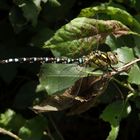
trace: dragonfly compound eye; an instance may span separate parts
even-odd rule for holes
[[[110,65],[114,65],[119,63],[118,62],[117,53],[115,52],[107,52],[107,56],[109,61],[110,61]]]

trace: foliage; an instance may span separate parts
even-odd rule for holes
[[[110,140],[121,139],[137,139],[140,120],[139,116],[140,102],[139,98],[140,70],[139,61],[140,55],[140,21],[139,19],[140,5],[138,0],[125,1],[123,0],[112,0],[102,3],[98,1],[68,0],[0,0],[0,59],[20,57],[40,56],[55,57],[64,57],[77,58],[85,56],[94,50],[109,51],[117,52],[118,64],[104,69],[98,67],[86,67],[83,65],[79,66],[76,64],[42,64],[34,63],[28,64],[24,63],[20,64],[0,64],[0,134],[0,139],[21,139],[25,140],[62,139],[89,139],[106,139]],[[58,111],[56,112],[48,112],[50,111]],[[67,116],[67,114],[74,116]]]

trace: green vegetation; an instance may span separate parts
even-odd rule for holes
[[[79,66],[76,64],[42,64],[36,63],[0,64],[0,140],[10,140],[14,139],[19,140],[70,140],[74,139],[79,140],[90,140],[97,139],[102,140],[129,139],[133,140],[139,136],[140,124],[140,92],[139,86],[140,84],[140,67],[139,63],[140,59],[140,2],[137,0],[128,0],[127,2],[123,0],[111,0],[103,3],[98,1],[72,0],[12,0],[0,0],[0,60],[10,58],[38,56],[79,58],[87,55],[93,51],[100,50],[106,52],[111,51],[117,53],[118,64],[104,68],[99,66],[83,65]],[[104,60],[111,61],[105,56]],[[117,61],[114,57],[114,62]]]

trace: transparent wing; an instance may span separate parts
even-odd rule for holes
[[[44,88],[46,92],[50,95],[58,93],[62,93],[62,91],[63,91],[74,84],[74,82],[78,80],[79,78],[83,76],[84,77],[88,75],[86,73],[81,70],[83,69],[75,64],[44,64],[41,69],[39,77],[40,81],[40,83],[39,87]]]
[[[81,67],[75,64],[44,64],[41,69],[39,76],[40,81],[40,85],[38,86],[38,90],[43,90],[47,91],[48,95],[56,94],[57,93],[61,93],[66,89],[70,87],[79,79],[83,77],[87,77],[89,74],[91,70],[92,69],[84,68],[86,67]],[[94,74],[98,74],[100,73],[94,72]]]

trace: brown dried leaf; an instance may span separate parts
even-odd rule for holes
[[[72,115],[81,113],[87,110],[92,107],[94,103],[93,104],[94,100],[93,101],[94,97],[96,102],[96,97],[103,93],[106,88],[108,84],[108,79],[100,77],[90,76],[91,77],[86,77],[79,80],[75,83],[75,85],[70,88],[60,95],[51,96],[46,99],[39,105],[37,105],[33,106],[33,110],[34,110],[37,112],[45,112],[54,111],[58,111],[70,108],[72,108],[70,112],[68,114]]]

